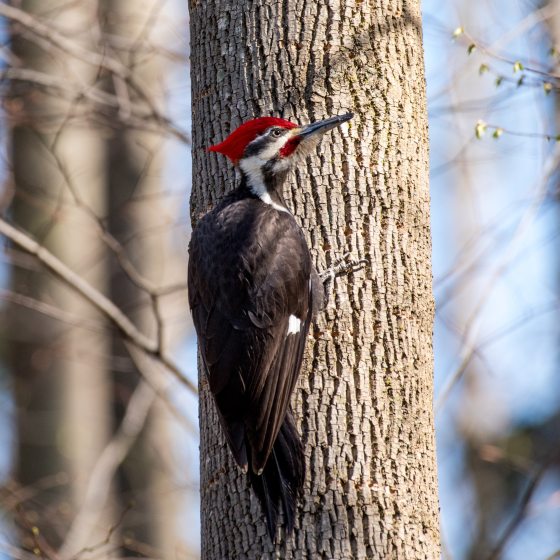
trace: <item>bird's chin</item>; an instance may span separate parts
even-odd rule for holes
[[[274,173],[287,171],[302,164],[308,156],[312,154],[319,143],[321,137],[310,137],[303,140],[293,152],[289,156],[281,158],[278,160],[274,167]]]
[[[303,139],[300,143],[296,151],[296,155],[300,158],[304,158],[310,155],[314,152],[320,141],[323,135],[321,134],[315,134]]]

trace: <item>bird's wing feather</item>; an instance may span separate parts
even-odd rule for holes
[[[220,245],[220,233],[224,230],[223,223],[233,219],[231,215],[211,218],[191,238],[189,273],[189,298],[202,356],[227,438],[238,463],[244,468],[247,463],[246,451],[240,444],[243,432],[250,445],[252,468],[256,473],[264,467],[283,421],[300,368],[312,313],[310,278],[311,265],[307,248],[301,231],[292,217],[272,210],[267,216],[256,214],[250,232],[227,230],[227,239]],[[287,334],[291,314],[301,321],[299,332]],[[256,240],[253,244],[247,244],[248,239]]]
[[[280,343],[274,357],[271,365],[265,377],[261,392],[256,392],[253,396],[255,404],[254,408],[257,412],[252,445],[254,453],[252,458],[254,471],[258,472],[263,468],[267,461],[285,416],[301,365],[307,336],[311,320],[311,305],[308,305],[306,316],[302,322],[300,332],[286,336],[288,324],[282,325],[284,327],[279,334]]]

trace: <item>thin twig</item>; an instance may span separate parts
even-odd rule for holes
[[[127,86],[136,93],[147,109],[138,115],[134,115],[135,127],[149,129],[149,127],[143,126],[142,121],[146,119],[152,119],[160,127],[165,129],[184,143],[190,144],[190,138],[187,133],[177,128],[170,118],[162,114],[146,91],[135,81],[131,69],[122,64],[118,59],[109,57],[105,54],[100,54],[86,48],[67,38],[53,28],[20,9],[0,3],[0,15],[8,19],[18,23],[31,32],[32,36],[49,43],[58,49],[86,63],[110,72],[119,83],[116,96],[98,90],[89,95],[95,97],[96,101],[107,103],[118,109],[119,116],[127,123],[133,118],[132,105],[123,111],[122,101],[131,97],[124,90]],[[30,81],[32,77],[44,85],[55,86],[55,79],[42,77],[38,72],[27,71],[25,75]],[[56,86],[65,92],[69,89],[59,83]],[[78,95],[87,97],[87,93],[81,91]],[[17,75],[14,71],[14,80]]]
[[[518,508],[495,546],[487,557],[487,560],[498,560],[501,556],[507,544],[526,516],[530,502],[539,484],[542,480],[547,471],[551,465],[558,457],[558,451],[554,449],[554,452],[542,463],[538,467],[530,479],[527,487],[521,497]]]
[[[131,282],[137,287],[149,294],[152,298],[164,295],[168,295],[177,291],[183,291],[187,289],[187,282],[179,282],[168,286],[160,287],[153,283],[142,275],[130,259],[123,246],[104,226],[103,221],[88,204],[84,202],[77,187],[74,183],[65,163],[54,148],[50,146],[39,135],[38,140],[43,144],[55,161],[56,165],[62,176],[75,205],[79,210],[83,211],[97,229],[97,232],[104,243],[113,253],[117,259],[123,271]]]
[[[487,283],[481,291],[482,294],[468,318],[464,332],[462,348],[459,356],[460,360],[458,367],[448,376],[446,382],[441,390],[434,407],[436,414],[440,411],[452,389],[462,377],[475,353],[477,345],[476,341],[481,325],[481,313],[495,286],[506,270],[514,256],[518,242],[523,239],[526,232],[535,218],[546,196],[549,179],[556,170],[560,156],[560,148],[556,147],[554,153],[548,160],[544,176],[538,186],[533,200],[518,224],[507,247],[502,253],[496,264],[494,270]]]
[[[105,332],[106,326],[103,322],[90,319],[86,319],[71,313],[69,313],[57,307],[28,296],[8,290],[0,289],[0,300],[4,300],[29,309],[48,317],[78,328],[83,328],[95,332]]]
[[[4,541],[0,541],[0,551],[3,551],[9,554],[9,557],[15,560],[37,560],[37,555],[30,553],[24,551],[16,547],[11,544]]]
[[[87,321],[81,317],[65,311],[46,303],[24,295],[5,290],[0,290],[0,300],[4,300],[19,305],[56,320],[76,327],[88,329],[92,331],[99,332],[105,331],[106,325],[98,321],[91,320]],[[141,373],[148,383],[152,386],[158,397],[163,402],[170,413],[187,431],[187,432],[195,437],[199,437],[198,430],[188,418],[180,411],[179,411],[170,398],[168,392],[168,384],[162,382],[161,376],[156,373],[153,368],[144,368]],[[130,354],[137,348],[134,345],[125,343]],[[9,509],[5,502],[0,500],[1,505],[5,509]]]
[[[47,25],[24,11],[0,2],[0,15],[7,19],[18,23],[35,35],[50,42],[53,46],[78,59],[93,66],[104,69],[117,74],[126,79],[130,78],[132,74],[128,68],[119,61],[89,50],[70,40],[53,28],[52,25]]]
[[[3,484],[0,490],[0,502],[3,514],[14,511],[23,504],[34,501],[35,497],[45,491],[68,485],[69,480],[67,473],[59,472],[59,473],[48,475],[27,486],[22,486],[14,481],[9,481]]]
[[[99,520],[105,507],[108,498],[112,480],[119,466],[125,459],[144,426],[156,397],[155,392],[145,380],[141,380],[131,397],[124,417],[118,431],[102,452],[92,471],[88,484],[84,501],[71,526],[64,542],[58,552],[62,560],[78,557],[81,552],[88,546],[88,542],[92,532]]]
[[[26,234],[18,230],[0,217],[0,233],[24,250],[36,258],[54,274],[70,287],[79,293],[110,320],[119,330],[125,338],[129,340],[141,350],[155,357],[187,387],[196,395],[197,391],[193,383],[181,372],[179,367],[167,356],[161,350],[156,340],[151,339],[141,332],[117,306],[61,261],[53,254]]]

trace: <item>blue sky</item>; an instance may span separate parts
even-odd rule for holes
[[[495,81],[498,74],[517,80],[510,62],[500,62],[478,47],[469,57],[467,47],[472,40],[488,46],[502,43],[494,52],[509,59],[546,61],[550,42],[540,25],[518,34],[514,32],[532,9],[528,2],[504,1],[473,2],[428,0],[424,1],[424,30],[430,119],[433,258],[437,315],[435,329],[435,378],[436,396],[458,365],[466,318],[472,314],[481,299],[486,300],[477,316],[476,355],[467,385],[460,382],[437,417],[437,431],[443,532],[453,558],[461,558],[472,528],[473,500],[470,483],[463,470],[463,449],[457,425],[476,431],[481,440],[506,433],[513,424],[544,419],[558,408],[558,247],[558,210],[547,197],[539,206],[534,202],[542,190],[544,172],[555,147],[554,142],[505,133],[495,141],[488,132],[480,141],[474,137],[475,124],[479,119],[515,132],[554,134],[553,96],[547,96],[542,89],[503,83],[497,88]],[[551,505],[526,523],[506,551],[507,559],[544,558],[560,547],[558,508]],[[549,503],[558,488],[558,480],[552,474],[543,484],[534,500],[535,504]],[[470,257],[476,257],[469,273],[452,282],[444,278]],[[470,35],[468,41],[451,41],[452,32],[461,25]],[[480,64],[488,64],[493,70],[480,75]]]

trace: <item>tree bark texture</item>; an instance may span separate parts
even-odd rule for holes
[[[308,342],[307,355],[292,403],[305,446],[307,477],[294,534],[273,547],[267,536],[260,508],[227,448],[202,374],[200,380],[202,531],[202,560],[281,558],[340,559],[439,559],[439,525],[432,399],[433,352],[432,347],[433,310],[428,170],[428,140],[420,8],[418,0],[253,0],[191,0],[193,119],[193,166],[192,217],[194,222],[235,184],[234,171],[224,158],[206,152],[204,148],[220,140],[245,119],[271,114],[304,123],[353,110],[357,114],[349,125],[326,135],[314,156],[293,175],[284,196],[307,235],[319,271],[347,251],[370,260],[370,268],[337,280],[328,308],[320,316]]]

